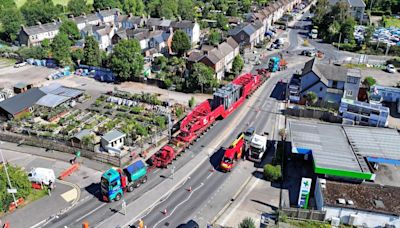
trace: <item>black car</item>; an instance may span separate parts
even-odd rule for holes
[[[189,220],[186,224],[182,224],[177,227],[178,228],[199,228],[199,227],[198,223],[193,220]]]

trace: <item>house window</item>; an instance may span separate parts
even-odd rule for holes
[[[333,81],[332,84],[332,88],[337,88],[338,83],[336,82],[338,81]]]
[[[323,89],[323,87],[320,87],[320,91],[324,90]]]
[[[347,93],[347,96],[352,96],[352,92],[353,91],[349,90],[345,93]]]

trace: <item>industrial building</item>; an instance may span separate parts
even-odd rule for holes
[[[400,194],[399,196],[400,189],[399,187],[376,185],[378,184],[362,183],[363,184],[345,183],[317,178],[314,194],[317,209],[325,212],[325,221],[331,221],[331,224],[347,224],[351,226],[362,227],[400,227]]]
[[[383,127],[388,127],[388,119],[390,111],[388,107],[385,107],[380,104],[376,104],[363,102],[342,98],[341,103],[339,108],[339,112],[343,118],[343,122],[351,122],[352,124],[368,126]]]
[[[349,179],[361,181],[368,180],[375,180],[375,175],[371,169],[371,164],[378,163],[384,163],[398,165],[400,164],[400,149],[399,145],[400,139],[400,135],[397,131],[393,129],[371,127],[340,125],[334,124],[302,122],[293,120],[289,120],[289,132],[288,136],[292,146],[291,153],[302,155],[306,158],[311,158],[314,165],[314,173],[344,179]]]

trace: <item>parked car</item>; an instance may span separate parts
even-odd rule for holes
[[[396,73],[396,69],[393,64],[388,64],[386,67],[386,71],[390,73]]]
[[[253,127],[248,128],[245,132],[244,135],[244,137],[245,141],[250,142],[251,142],[252,139],[255,133],[255,128]]]
[[[23,61],[19,61],[21,62],[17,62],[14,66],[14,68],[18,68],[23,67],[27,65],[27,62]]]
[[[198,223],[193,220],[188,221],[186,224],[182,224],[177,227],[179,228],[199,228],[199,227]]]
[[[309,56],[310,57],[314,57],[316,55],[316,51],[314,50],[303,50],[301,53],[301,55]]]

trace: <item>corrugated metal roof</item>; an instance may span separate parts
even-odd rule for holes
[[[56,83],[54,83],[47,86],[42,87],[39,89],[47,94],[51,94],[68,97],[73,98],[74,98],[82,94],[83,94],[84,91],[79,89],[67,87],[61,85]]]
[[[76,139],[82,140],[83,137],[91,134],[92,131],[88,129],[85,129],[81,131],[76,134],[75,134],[73,138],[78,138]]]
[[[103,139],[109,142],[119,138],[124,137],[127,135],[117,130],[113,130],[109,132],[108,132],[102,136],[102,140]]]
[[[70,97],[63,96],[52,94],[48,94],[39,99],[36,103],[38,105],[49,107],[55,107],[70,99]]]
[[[290,131],[290,137],[292,142],[292,146],[296,148],[309,149],[311,150],[315,165],[318,167],[332,169],[362,172],[362,170],[352,149],[348,143],[346,136],[342,130],[340,125],[305,123],[297,121],[289,121]]]

